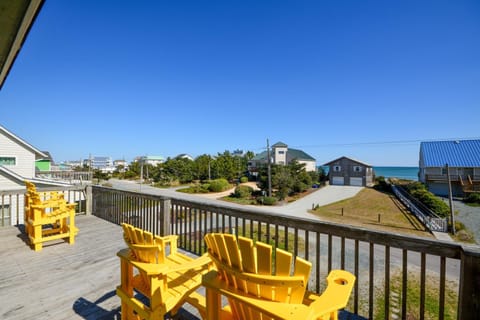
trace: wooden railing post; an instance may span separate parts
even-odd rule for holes
[[[87,185],[86,188],[85,196],[86,200],[86,209],[85,207],[86,214],[87,216],[92,214],[93,202],[93,198],[92,187],[91,185]]]
[[[171,234],[170,230],[171,216],[171,199],[167,198],[162,198],[160,201],[160,216],[158,217],[158,221],[160,225],[159,228],[160,236],[164,236],[169,235]]]
[[[459,292],[458,319],[466,320],[467,319],[477,319],[480,314],[480,250],[477,248],[472,248],[464,247],[461,256],[461,266]]]

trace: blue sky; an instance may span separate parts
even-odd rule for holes
[[[376,166],[387,165],[414,166],[418,164],[419,141],[453,138],[480,138],[480,1],[204,1],[75,1],[47,0],[30,33],[0,93],[0,124],[41,150],[48,150],[57,162],[87,158],[88,154],[130,160],[139,155],[160,155],[171,157],[184,152],[195,156],[239,149],[262,152],[268,138],[271,144],[281,141],[294,148],[300,148],[316,158],[319,165],[341,156],[349,156]]]

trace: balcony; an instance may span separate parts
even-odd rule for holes
[[[20,226],[0,228],[1,257],[0,295],[2,299],[0,306],[0,319],[118,319],[120,301],[115,295],[115,288],[120,283],[119,264],[116,252],[125,247],[119,223],[125,221],[157,234],[175,233],[179,235],[179,247],[189,253],[199,255],[205,251],[203,236],[209,232],[229,232],[280,246],[311,261],[313,265],[309,289],[320,293],[324,289],[326,273],[335,268],[345,269],[356,275],[357,281],[348,306],[341,316],[345,319],[477,319],[480,312],[480,248],[463,246],[459,244],[368,230],[318,221],[274,215],[265,210],[175,198],[169,198],[88,185],[84,194],[88,197],[85,213],[76,218],[80,231],[73,246],[64,243],[46,245],[42,252],[35,252],[28,247]],[[190,308],[182,311],[191,319]],[[10,199],[21,199],[23,194]],[[21,222],[21,211],[17,217]]]

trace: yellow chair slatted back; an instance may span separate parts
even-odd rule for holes
[[[275,270],[273,270],[273,251],[272,246],[261,242],[254,244],[252,240],[244,237],[238,237],[238,242],[234,235],[217,233],[205,235],[206,243],[210,254],[223,278],[232,286],[242,291],[267,300],[289,303],[301,303],[304,297],[311,269],[311,263],[297,256],[292,270],[293,254],[277,248],[275,252],[276,259]]]
[[[165,262],[165,255],[163,242],[161,238],[157,236],[155,236],[151,233],[138,228],[136,228],[131,225],[123,223],[122,227],[124,231],[124,238],[132,253],[139,261],[149,263],[160,264]]]
[[[274,254],[272,246],[261,242],[254,243],[251,239],[218,233],[210,233],[205,236],[205,240],[209,254],[216,266],[217,270],[205,275],[203,283],[206,288],[207,296],[207,320],[227,319],[239,320],[244,319],[317,319],[338,319],[338,310],[346,306],[356,278],[351,273],[341,270],[332,270],[327,278],[328,286],[324,293],[320,295],[307,291],[307,285],[312,266],[310,262],[298,257],[294,258],[291,253],[277,248]],[[220,294],[228,299],[228,306],[221,308]]]

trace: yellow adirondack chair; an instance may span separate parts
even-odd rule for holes
[[[213,264],[207,254],[197,258],[192,258],[177,251],[177,235],[172,235],[163,237],[155,236],[151,233],[125,223],[121,225],[124,231],[124,238],[129,248],[122,250],[117,253],[120,258],[121,266],[121,285],[117,287],[117,294],[121,299],[121,315],[123,320],[140,319],[164,319],[165,314],[169,312],[174,315],[184,303],[188,303],[197,308],[201,315],[205,315],[205,297],[196,292],[201,283],[202,275],[212,268]]]
[[[327,278],[328,286],[321,296],[306,290],[311,268],[311,263],[296,256],[293,271],[290,270],[293,262],[293,254],[277,248],[274,256],[270,245],[259,242],[254,245],[252,240],[244,237],[238,237],[238,242],[234,235],[217,233],[212,233],[205,236],[209,255],[215,263],[217,271],[211,271],[203,277],[202,283],[206,288],[207,320],[230,319],[240,320],[245,319],[338,319],[338,310],[343,308],[347,305],[356,277],[347,271],[339,270],[332,270]],[[228,305],[222,308],[221,296],[227,297]]]
[[[63,196],[55,192],[48,192],[41,195],[36,189],[34,184],[26,181],[27,191],[25,197],[25,229],[30,241],[30,243],[35,251],[41,250],[44,242],[60,239],[66,239],[70,244],[74,244],[75,236],[79,231],[75,226],[75,203],[67,203]]]

